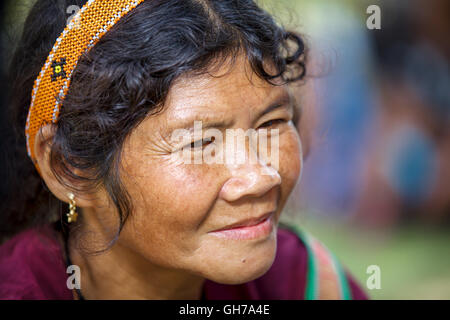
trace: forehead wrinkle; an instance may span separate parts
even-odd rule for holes
[[[176,80],[171,89],[165,102],[167,106],[165,116],[165,122],[163,127],[169,130],[179,122],[185,121],[179,127],[186,127],[186,122],[188,122],[189,126],[193,126],[195,120],[200,120],[204,122],[211,121],[217,122],[227,120],[230,125],[231,120],[246,122],[251,122],[251,118],[258,114],[260,110],[264,110],[275,98],[279,96],[280,88],[270,84],[256,76],[251,75],[251,81],[248,77],[248,70],[242,67],[248,62],[244,59],[241,63],[236,64],[232,71],[221,77],[202,76],[196,77],[181,77]],[[226,119],[234,116],[235,119]]]
[[[236,122],[233,117],[235,109],[239,111],[239,117],[242,121],[243,117],[247,122],[251,122],[252,116],[261,117],[265,111],[270,112],[267,108],[273,107],[273,104],[279,103],[287,106],[291,100],[290,92],[284,88],[281,90],[274,90],[275,87],[270,87],[268,93],[266,89],[259,93],[255,92],[256,100],[249,103],[243,102],[239,105],[228,102],[226,110],[218,109],[212,105],[178,106],[171,110],[166,119],[165,135],[176,129],[185,129],[189,131],[193,131],[194,121],[202,121],[202,128],[205,129],[211,127],[221,128],[233,126]],[[170,124],[168,119],[179,122],[178,123]],[[286,99],[284,99],[286,94]]]

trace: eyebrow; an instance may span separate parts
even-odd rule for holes
[[[259,118],[277,109],[282,107],[291,105],[293,101],[292,96],[289,92],[285,91],[282,95],[277,98],[261,112],[258,114],[257,118]]]
[[[212,128],[222,129],[230,127],[234,124],[234,120],[216,120],[217,116],[211,115],[215,113],[213,112],[210,114],[199,114],[198,117],[202,122],[202,130],[206,130]],[[284,107],[291,106],[293,101],[292,96],[289,92],[285,91],[282,95],[280,95],[266,107],[263,111],[259,112],[256,118],[257,119],[275,110]],[[176,128],[169,130],[171,131],[179,129],[185,129],[189,131],[194,131],[194,121],[198,121],[194,118],[193,120],[192,118],[188,120],[184,120],[182,124],[176,126]]]

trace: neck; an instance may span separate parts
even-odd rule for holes
[[[166,268],[155,264],[118,242],[105,252],[97,255],[87,254],[76,248],[70,238],[68,249],[72,263],[79,266],[81,271],[81,291],[84,298],[89,300],[94,299],[155,299],[168,300],[172,299],[183,300],[200,300],[205,279],[180,270]]]

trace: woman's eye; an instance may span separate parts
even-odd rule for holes
[[[286,120],[284,119],[273,119],[275,120],[271,120],[264,123],[259,127],[261,128],[270,127],[278,124],[286,122]]]
[[[197,148],[202,147],[202,148],[208,145],[213,142],[214,142],[215,138],[214,137],[211,137],[207,138],[203,138],[205,139],[195,141],[190,144],[190,148],[192,149],[196,149]]]

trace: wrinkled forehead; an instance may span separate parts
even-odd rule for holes
[[[238,112],[256,112],[269,101],[288,94],[289,93],[287,85],[274,85],[262,79],[255,74],[248,63],[245,59],[240,59],[231,65],[226,65],[221,68],[212,75],[207,74],[199,76],[191,77],[188,75],[180,77],[171,88],[167,97],[165,104],[165,112],[168,118],[173,120],[184,118],[187,114],[198,113],[201,118],[202,113],[228,114]]]

